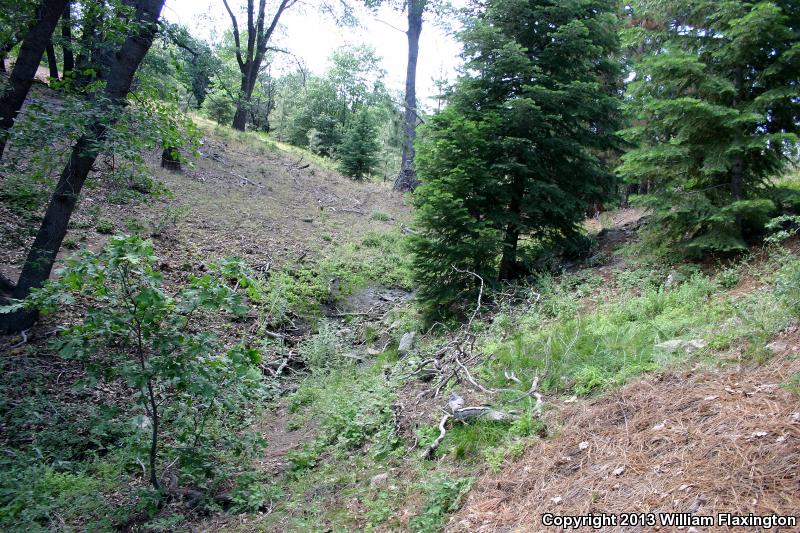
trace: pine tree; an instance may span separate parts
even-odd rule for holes
[[[369,175],[377,163],[379,150],[377,130],[370,112],[366,109],[362,109],[355,117],[353,123],[346,133],[338,152],[340,160],[339,165],[340,171],[347,176],[360,180]]]
[[[488,3],[471,14],[461,35],[464,46],[465,68],[444,110],[429,121],[417,154],[417,169],[424,184],[415,195],[417,233],[412,239],[416,277],[421,286],[418,296],[432,304],[446,306],[474,288],[475,273],[487,283],[517,278],[529,270],[533,258],[542,252],[581,241],[584,216],[589,203],[604,199],[614,188],[615,178],[598,155],[617,146],[615,131],[618,115],[619,63],[616,59],[619,23],[615,0],[504,0]]]
[[[632,43],[646,51],[633,66],[636,78],[629,84],[628,101],[634,124],[622,134],[637,147],[625,155],[619,172],[629,183],[646,184],[649,194],[640,199],[652,212],[650,240],[687,255],[698,256],[708,251],[727,252],[746,250],[746,238],[759,232],[781,202],[780,193],[770,186],[769,179],[783,171],[797,146],[800,115],[800,5],[795,1],[723,1],[691,0],[656,2],[642,0],[633,4],[633,18],[648,23],[631,25]]]

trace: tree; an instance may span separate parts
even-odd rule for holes
[[[56,55],[55,48],[51,39],[46,48],[46,54],[48,63],[49,73],[50,78],[57,80],[59,79],[58,61]]]
[[[419,41],[422,29],[423,17],[427,0],[406,0],[406,7],[408,26],[406,33],[408,42],[408,55],[404,103],[404,137],[400,171],[394,183],[394,190],[406,191],[415,189],[419,184],[414,164],[416,132],[418,117],[416,94],[416,75],[419,50]]]
[[[99,74],[105,85],[101,94],[96,95],[98,110],[96,117],[74,145],[68,162],[63,170],[50,200],[40,227],[28,254],[12,296],[19,300],[25,299],[32,289],[41,287],[49,277],[81,190],[105,140],[109,127],[115,123],[126,103],[126,98],[139,65],[153,42],[164,0],[129,0],[131,22],[130,33],[114,54],[103,54],[102,68]],[[32,325],[38,315],[33,311],[26,310],[0,316],[0,331],[19,331]],[[64,10],[62,5],[59,14]]]
[[[362,109],[356,116],[351,126],[345,135],[339,150],[339,167],[342,173],[355,179],[360,180],[369,175],[376,164],[379,150],[377,139],[377,131],[370,113],[368,109]]]
[[[75,68],[75,63],[74,54],[72,48],[72,26],[71,5],[71,1],[68,1],[62,16],[61,38],[62,38],[63,72],[64,78],[68,77]]]
[[[36,291],[23,305],[47,311],[55,311],[80,296],[91,302],[83,320],[61,332],[56,343],[59,355],[67,359],[77,359],[86,363],[87,371],[94,379],[122,379],[137,392],[136,401],[144,414],[138,417],[140,428],[149,430],[149,480],[155,489],[163,490],[158,469],[159,450],[165,429],[171,429],[183,446],[180,455],[187,456],[201,443],[205,445],[204,424],[196,424],[197,419],[207,419],[212,412],[232,408],[258,386],[260,353],[240,345],[226,351],[217,337],[201,328],[202,314],[225,312],[240,317],[248,311],[240,294],[226,285],[227,279],[235,279],[237,288],[252,287],[253,280],[238,260],[229,260],[213,268],[213,272],[191,278],[176,291],[166,291],[151,243],[136,236],[117,236],[111,238],[105,249],[97,254],[86,251],[77,259],[71,259],[57,280]]]
[[[5,149],[8,131],[13,125],[17,114],[21,108],[30,89],[35,74],[45,50],[50,43],[53,32],[67,4],[67,0],[42,0],[38,7],[38,13],[23,40],[15,65],[10,77],[8,86],[0,97],[0,159]]]
[[[746,250],[748,237],[759,233],[782,200],[769,185],[769,178],[783,172],[797,146],[800,127],[800,7],[790,0],[719,2],[688,0],[659,3],[634,2],[634,16],[651,22],[645,27],[632,28],[633,40],[648,50],[633,66],[637,78],[629,84],[628,105],[635,124],[623,133],[636,147],[625,155],[618,172],[630,183],[650,183],[649,194],[640,200],[654,212],[649,226],[651,241],[693,257],[708,252],[733,252]]]
[[[616,181],[599,154],[616,146],[619,73],[616,4],[615,0],[586,0],[554,3],[547,0],[503,0],[472,11],[460,36],[464,44],[465,68],[443,112],[434,116],[420,143],[417,165],[423,183],[415,194],[417,235],[412,236],[415,273],[420,286],[420,297],[443,312],[449,304],[474,287],[476,274],[488,283],[517,278],[531,269],[526,262],[546,250],[567,249],[583,241],[582,224],[587,205],[610,194]]]
[[[280,0],[269,26],[265,26],[266,12],[266,0],[259,0],[258,9],[256,13],[253,0],[248,0],[247,11],[246,48],[243,48],[237,19],[226,0],[222,1],[232,21],[236,59],[241,75],[240,90],[232,125],[233,128],[241,131],[245,130],[249,108],[248,108],[258,75],[268,48],[268,44],[283,13],[297,3],[298,0]]]

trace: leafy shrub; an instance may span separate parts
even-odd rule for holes
[[[50,282],[21,305],[52,311],[81,299],[90,306],[83,321],[66,329],[54,343],[61,357],[79,359],[86,364],[90,381],[121,379],[135,391],[140,414],[135,418],[135,427],[149,434],[149,476],[154,488],[161,488],[157,470],[159,451],[165,430],[176,440],[187,464],[205,435],[207,420],[222,411],[232,408],[259,390],[261,377],[257,366],[261,357],[257,351],[241,346],[225,349],[212,333],[196,324],[205,312],[226,312],[235,317],[248,311],[239,294],[225,284],[228,279],[234,278],[240,287],[247,287],[252,281],[240,263],[228,260],[209,274],[193,278],[173,296],[163,286],[162,276],[155,268],[156,259],[151,243],[135,236],[112,237],[102,253],[83,252],[77,259],[69,260],[56,281]]]
[[[103,234],[110,234],[114,232],[114,225],[112,221],[106,218],[103,218],[98,220],[95,226],[96,232]]]
[[[381,221],[385,222],[391,220],[391,216],[388,214],[384,212],[380,211],[374,211],[371,215],[370,219],[377,221]]]
[[[408,522],[412,531],[422,533],[432,533],[440,530],[443,525],[448,514],[455,512],[460,507],[463,496],[468,492],[472,482],[472,478],[453,479],[439,474],[423,488],[427,494],[427,499],[421,511]]]

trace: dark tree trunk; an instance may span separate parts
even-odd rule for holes
[[[514,223],[508,223],[503,245],[503,250],[499,274],[499,280],[502,281],[515,279],[518,273],[517,264],[517,253],[519,236],[519,232]]]
[[[499,273],[499,280],[501,281],[517,279],[519,272],[517,258],[518,244],[520,233],[519,227],[517,222],[521,216],[524,191],[524,181],[521,177],[516,177],[512,185],[512,195],[509,207],[509,211],[511,218],[507,225],[504,239],[502,256]]]
[[[8,87],[0,99],[0,158],[2,158],[8,133],[14,123],[16,116],[23,104],[30,88],[37,69],[57,23],[64,10],[67,0],[43,0],[39,8],[38,15],[33,23],[23,41],[13,70],[9,79]]]
[[[414,165],[415,153],[414,143],[416,135],[417,117],[416,88],[416,76],[420,34],[422,30],[422,19],[425,6],[425,0],[409,0],[407,4],[408,16],[408,29],[407,33],[408,45],[408,54],[407,73],[405,91],[404,137],[400,172],[394,183],[394,189],[400,191],[410,191],[415,189],[419,184]]]
[[[63,170],[47,208],[43,221],[27,257],[13,295],[14,299],[25,299],[30,293],[31,289],[41,287],[49,277],[81,190],[95,161],[109,125],[99,120],[93,123],[73,147],[69,161]],[[157,22],[165,0],[137,0],[129,2],[135,10],[135,17],[138,27],[136,34],[129,36],[118,51],[101,70],[101,76],[107,81],[104,93],[114,107],[124,106],[136,70],[149,49],[157,29]],[[0,315],[0,330],[10,332],[29,328],[37,318],[37,313],[29,311],[22,311],[8,315]]]
[[[161,167],[168,170],[176,172],[180,172],[182,170],[181,166],[181,162],[177,150],[173,147],[168,147],[163,150],[161,160]]]
[[[50,77],[58,81],[59,77],[58,64],[54,46],[51,40],[46,47],[46,53],[50,75]]]
[[[62,19],[62,23],[61,32],[63,44],[62,43],[63,63],[63,75],[65,77],[75,69],[75,62],[72,47],[71,16],[71,2],[67,2]]]
[[[240,91],[240,98],[237,105],[232,125],[233,128],[240,131],[245,131],[249,109],[249,105],[253,90],[253,86],[249,82],[251,75],[250,69],[246,68],[246,72],[242,72],[242,77]]]

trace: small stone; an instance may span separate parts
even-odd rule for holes
[[[589,443],[585,441],[578,443],[578,449],[582,451],[588,449],[589,445]]]
[[[774,341],[766,345],[766,349],[775,355],[788,351],[788,344],[784,342],[780,341]]]
[[[625,468],[624,464],[623,466],[620,466],[613,471],[612,473],[614,476],[618,476],[624,473],[625,469]]]
[[[404,334],[401,338],[398,349],[398,353],[401,355],[405,355],[411,351],[413,347],[416,334],[417,333],[412,331]]]
[[[382,352],[380,350],[372,348],[368,348],[367,350],[367,354],[373,356],[380,355]]]
[[[577,396],[573,396],[569,398],[563,401],[567,404],[573,403],[577,401]]]
[[[786,439],[786,435],[782,435],[776,438],[776,443],[781,443],[785,441]]]
[[[370,486],[374,488],[385,486],[389,479],[389,474],[384,472],[376,475],[371,478],[370,482]]]
[[[652,428],[655,431],[661,431],[665,429],[667,421],[666,420],[656,425]]]
[[[711,401],[715,400],[719,398],[719,396],[715,395],[711,395],[704,398],[704,401]]]
[[[564,500],[559,496],[551,498],[551,501],[555,504],[559,504]]]
[[[765,436],[769,433],[765,431],[757,431],[752,433],[751,438],[760,438]]]

